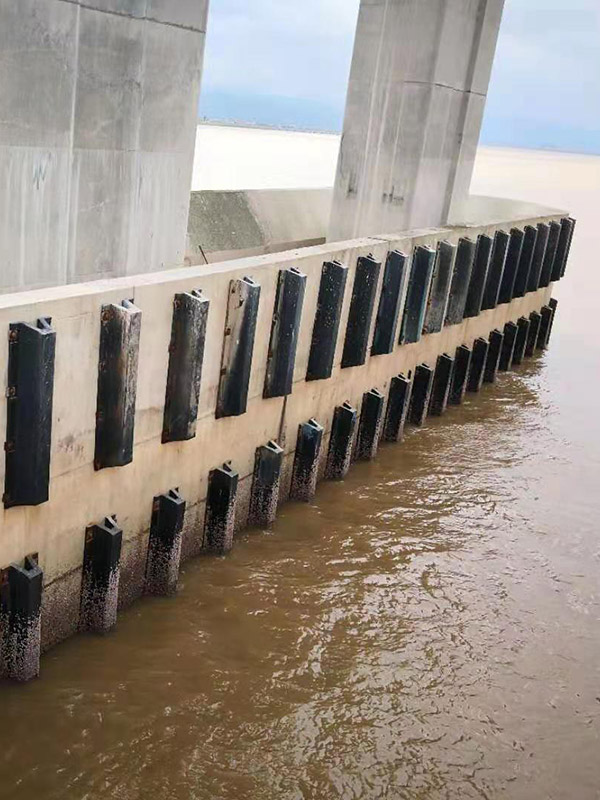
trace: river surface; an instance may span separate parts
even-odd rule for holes
[[[168,600],[144,600],[119,617],[118,630],[106,638],[76,637],[43,656],[41,679],[23,687],[0,686],[0,797],[13,800],[158,798],[172,800],[318,800],[362,798],[553,800],[600,799],[600,434],[598,419],[600,383],[600,268],[600,158],[488,149],[478,162],[474,190],[568,207],[579,220],[569,273],[556,292],[560,304],[550,349],[421,430],[409,429],[404,445],[382,447],[374,463],[355,465],[343,484],[321,484],[314,503],[285,505],[273,530],[243,533],[228,558],[202,558],[184,565],[179,596]]]

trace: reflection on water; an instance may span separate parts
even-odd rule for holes
[[[145,600],[120,617],[117,632],[107,638],[76,637],[43,657],[42,679],[24,687],[0,686],[0,796],[15,800],[65,798],[273,799],[382,798],[482,798],[591,800],[600,796],[599,735],[600,709],[598,484],[600,439],[595,412],[599,362],[597,337],[580,338],[559,314],[551,349],[422,429],[411,429],[403,445],[383,447],[375,463],[355,465],[344,484],[321,484],[314,504],[284,506],[273,531],[244,533],[228,558],[202,558],[184,566],[181,593],[173,600]],[[577,324],[592,333],[596,322],[590,316]],[[574,287],[584,269],[578,265]]]

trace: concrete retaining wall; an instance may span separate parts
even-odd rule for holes
[[[238,529],[246,524],[256,448],[274,438],[284,450],[285,466],[280,501],[289,494],[290,472],[299,424],[314,417],[325,429],[320,472],[323,468],[334,409],[346,400],[359,410],[363,393],[374,387],[386,395],[392,376],[413,370],[421,361],[435,366],[437,356],[503,327],[506,322],[541,309],[550,297],[552,284],[426,336],[415,344],[396,345],[390,355],[367,356],[363,366],[340,368],[357,259],[371,254],[384,264],[389,251],[397,248],[411,254],[416,245],[434,245],[443,239],[456,243],[460,237],[510,228],[511,224],[441,229],[349,241],[199,267],[0,296],[0,331],[5,340],[11,323],[51,316],[56,336],[56,350],[49,500],[38,506],[0,509],[0,566],[22,561],[26,554],[37,553],[44,572],[42,635],[44,648],[77,630],[85,529],[115,513],[123,533],[119,603],[123,606],[142,593],[153,498],[177,486],[187,502],[183,540],[183,557],[188,557],[202,550],[205,501],[209,471],[229,460],[241,476],[235,522]],[[94,471],[94,456],[102,305],[131,299],[142,312],[133,461],[125,466]],[[175,293],[199,289],[210,300],[196,435],[188,441],[162,443],[164,405]],[[215,419],[230,281],[249,276],[261,287],[246,414]],[[279,272],[293,266],[307,276],[291,395],[262,399]],[[336,259],[349,267],[332,376],[325,380],[305,381],[323,262]],[[7,386],[7,344],[0,348],[0,382]],[[384,268],[380,270],[369,340],[369,352]],[[0,429],[6,430],[7,398],[0,399]],[[4,483],[4,462],[0,464],[0,481]]]
[[[186,263],[196,265],[276,252],[324,243],[333,197],[332,187],[314,188],[234,190],[200,190],[191,192],[186,255]],[[535,217],[560,213],[556,210],[536,204],[504,198],[470,195],[463,210],[462,224],[470,228],[510,219],[516,224]]]

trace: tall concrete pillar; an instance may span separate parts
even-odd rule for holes
[[[208,0],[0,0],[0,106],[2,110],[0,127],[0,292],[158,270],[183,263]]]
[[[460,220],[469,188],[504,0],[361,0],[328,238],[332,241],[438,225]]]

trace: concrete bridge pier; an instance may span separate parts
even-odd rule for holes
[[[435,226],[457,221],[464,215],[504,0],[361,0],[346,105],[346,110],[328,236],[330,241],[414,228]]]
[[[2,69],[0,77],[0,182],[4,188],[0,198],[0,293],[166,269],[184,262],[189,203],[208,0],[0,0]]]

